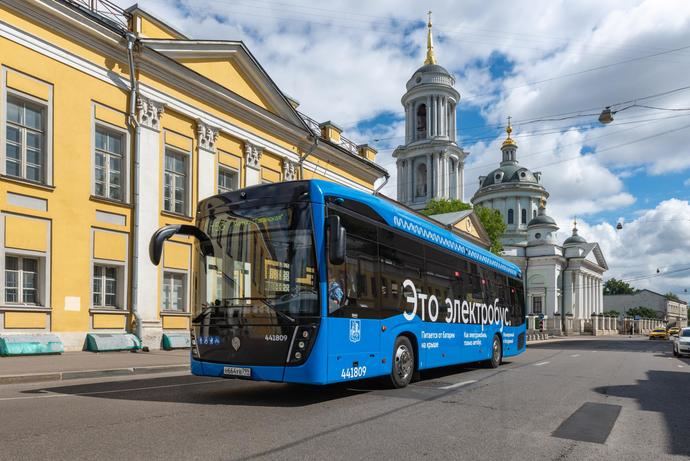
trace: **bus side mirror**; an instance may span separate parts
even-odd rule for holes
[[[210,238],[200,229],[191,225],[166,225],[155,232],[151,238],[149,245],[149,254],[151,262],[155,265],[159,265],[162,255],[164,243],[175,235],[187,235],[196,237],[200,242],[201,246],[201,250],[204,255],[213,255],[213,247]]]
[[[330,263],[334,265],[339,265],[345,263],[346,247],[346,231],[340,222],[340,217],[336,215],[330,215],[327,219],[327,227],[329,231],[328,248],[328,254]]]

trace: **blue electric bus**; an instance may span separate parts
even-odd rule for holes
[[[169,225],[158,230],[150,241],[151,262],[159,264],[165,241],[177,234],[195,236],[191,340],[191,370],[196,375],[296,383],[325,384],[387,375],[394,387],[406,387],[417,370],[483,360],[491,367],[499,366],[503,358],[525,351],[525,310],[521,272],[517,266],[463,239],[450,230],[388,199],[326,181],[308,180],[254,186],[208,198],[199,204],[195,225]]]

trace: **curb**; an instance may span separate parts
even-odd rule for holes
[[[173,365],[151,366],[133,367],[110,369],[55,372],[51,372],[31,374],[11,375],[0,375],[0,385],[8,384],[27,383],[32,383],[50,381],[60,381],[74,379],[81,379],[133,375],[162,373],[184,371],[189,371],[189,365]]]

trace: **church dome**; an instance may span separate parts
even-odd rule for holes
[[[455,79],[451,73],[441,65],[433,63],[434,64],[425,64],[416,70],[406,84],[406,88],[408,91],[415,87],[421,85],[430,84],[445,85],[443,86],[453,87],[455,83]]]
[[[557,225],[555,221],[552,217],[549,216],[544,214],[540,214],[529,221],[528,226],[529,227],[530,227],[547,224],[545,225]]]
[[[578,235],[578,231],[576,225],[577,225],[576,221],[575,221],[572,235],[564,241],[563,245],[572,244],[582,244],[587,243],[586,239],[585,239],[581,236]]]
[[[489,173],[483,180],[480,186],[481,188],[497,184],[506,183],[527,183],[538,184],[538,181],[535,175],[528,169],[515,164],[506,164],[508,165],[503,165]]]

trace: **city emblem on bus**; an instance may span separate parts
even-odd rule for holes
[[[350,323],[349,338],[350,342],[355,343],[359,342],[361,338],[361,320],[357,319],[350,319]]]
[[[231,341],[231,344],[235,351],[236,351],[240,348],[241,342],[239,338],[240,337],[233,337]]]

